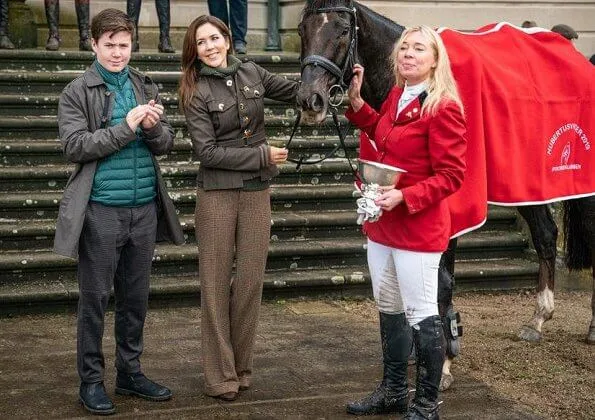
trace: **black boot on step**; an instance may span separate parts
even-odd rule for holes
[[[48,39],[46,43],[46,50],[55,51],[59,49],[61,42],[59,34],[59,4],[58,0],[45,0],[44,2],[46,17],[48,25],[49,31]]]
[[[90,9],[88,0],[75,0],[75,8],[77,16],[78,27],[79,31],[79,50],[84,51],[92,51],[92,47],[89,34],[89,15]]]
[[[438,396],[443,364],[445,355],[445,342],[443,329],[440,317],[438,315],[426,318],[412,327],[414,344],[415,343],[417,359],[417,375],[415,396],[413,402],[410,406],[404,419],[409,420],[439,420],[438,410],[439,406]]]
[[[408,324],[404,313],[398,314],[388,314],[380,313],[380,325],[383,355],[383,380],[372,393],[361,399],[347,404],[346,409],[348,413],[358,415],[369,415],[403,413],[407,412],[408,402],[408,393],[407,374],[408,358],[412,345],[411,329]]]
[[[8,4],[8,0],[0,0],[0,49],[14,49],[15,47],[11,41],[8,35],[8,15],[9,11]]]
[[[141,0],[127,0],[127,14],[133,21],[135,26],[134,33],[134,38],[132,42],[132,52],[139,52],[139,46],[138,27],[140,14]]]
[[[171,42],[169,36],[160,36],[160,40],[158,46],[158,48],[159,52],[164,53],[175,53],[175,50],[171,44]]]
[[[159,52],[164,53],[174,53],[175,51],[171,43],[169,34],[170,26],[170,0],[156,0],[156,8],[159,24],[160,35],[159,40],[158,48]]]

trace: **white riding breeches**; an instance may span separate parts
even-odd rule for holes
[[[408,323],[412,326],[426,318],[438,314],[437,296],[438,284],[438,267],[442,253],[407,251],[385,246],[368,239],[367,256],[375,301],[379,312],[390,314],[405,313]]]

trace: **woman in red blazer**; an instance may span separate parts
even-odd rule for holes
[[[396,83],[378,113],[361,98],[360,93],[364,70],[360,65],[354,65],[354,75],[349,94],[351,105],[345,115],[368,136],[370,144],[361,144],[360,157],[407,170],[395,185],[383,187],[376,204],[384,211],[378,221],[364,223],[364,231],[368,238],[368,260],[376,304],[379,311],[384,365],[383,380],[374,392],[362,399],[348,404],[347,411],[354,414],[375,414],[407,411],[406,419],[438,419],[438,391],[445,351],[443,332],[437,304],[438,268],[441,255],[448,245],[450,230],[450,217],[446,198],[460,188],[465,173],[466,129],[463,109],[445,48],[438,34],[428,26],[405,29],[393,52]],[[418,371],[415,397],[412,404],[408,404],[407,363],[413,341],[415,345]]]

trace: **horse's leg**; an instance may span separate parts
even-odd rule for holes
[[[591,196],[589,197],[578,199],[578,203],[581,208],[581,219],[586,248],[590,248],[590,261],[588,257],[582,261],[583,267],[587,267],[590,265],[592,269],[592,300],[591,304],[592,308],[592,319],[586,339],[587,344],[595,344],[595,196]],[[585,250],[586,254],[589,251]]]
[[[593,276],[592,285],[593,289],[592,294],[592,300],[591,304],[592,306],[592,318],[589,330],[587,336],[586,343],[595,345],[595,263],[592,268],[592,278]],[[593,261],[595,261],[595,245],[594,243],[592,255]]]
[[[593,289],[592,300],[592,318],[589,330],[585,341],[590,344],[595,344],[595,195],[573,200],[565,201],[563,206],[564,214],[565,258],[566,267],[570,270],[579,270],[592,268],[592,285]]]
[[[454,378],[450,371],[450,368],[455,357],[459,354],[460,348],[460,342],[459,338],[461,330],[457,323],[460,322],[460,317],[454,310],[452,301],[454,286],[454,274],[455,254],[457,243],[457,239],[453,239],[449,243],[448,249],[443,255],[440,262],[439,273],[438,302],[439,312],[444,328],[444,334],[447,343],[446,350],[446,355],[443,366],[442,372],[442,376],[439,389],[443,391],[447,390],[454,382]]]
[[[518,336],[521,339],[529,341],[540,341],[542,334],[542,327],[543,323],[552,318],[554,310],[554,289],[555,263],[557,250],[556,245],[558,230],[551,213],[547,205],[534,205],[518,207],[519,212],[526,221],[530,230],[534,247],[537,253],[539,261],[539,268],[536,304],[534,314],[531,320],[525,325],[521,329]]]
[[[584,232],[586,236],[586,242],[590,249],[591,255],[590,263],[592,270],[592,300],[591,304],[592,308],[592,319],[586,339],[587,344],[595,344],[595,196],[585,198],[581,198],[579,202],[583,209],[583,215],[582,219]]]

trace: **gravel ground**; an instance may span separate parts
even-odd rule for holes
[[[464,330],[461,354],[456,360],[451,370],[455,378],[452,390],[457,387],[456,374],[465,373],[493,387],[497,392],[526,406],[550,419],[595,419],[595,346],[586,344],[584,340],[591,320],[591,291],[575,292],[557,292],[555,296],[556,309],[553,319],[544,324],[542,342],[530,343],[519,340],[516,335],[523,323],[529,320],[534,310],[535,298],[533,293],[525,292],[493,293],[461,293],[454,298],[455,309],[461,313]],[[372,300],[342,301],[338,303],[346,310],[377,323],[377,314]]]

